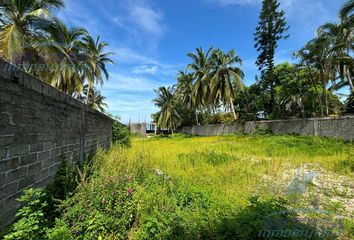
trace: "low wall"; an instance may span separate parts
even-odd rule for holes
[[[252,133],[258,124],[270,129],[273,134],[278,135],[287,134],[310,135],[317,136],[334,137],[346,140],[354,140],[354,116],[344,116],[342,117],[334,117],[318,118],[300,119],[280,120],[249,122],[242,124],[225,124],[215,125],[193,126],[185,126],[178,129],[178,133],[192,134],[202,136],[207,136],[220,135],[237,132]]]
[[[86,105],[64,93],[21,71],[11,65],[0,60],[0,227],[6,225],[12,221],[18,206],[16,200],[21,194],[24,189],[31,187],[43,187],[51,182],[62,160],[66,158],[82,161],[99,146],[107,148],[112,140],[112,120],[105,115],[92,109]]]

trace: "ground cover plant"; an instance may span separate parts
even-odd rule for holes
[[[285,237],[289,239],[351,239],[353,235],[353,158],[354,147],[352,143],[345,143],[339,140],[314,137],[255,135],[244,136],[236,135],[213,137],[191,137],[177,134],[173,137],[141,139],[133,139],[132,144],[129,148],[116,144],[108,153],[100,153],[95,157],[96,162],[92,177],[81,181],[75,194],[60,203],[59,215],[53,225],[41,232],[44,239],[60,239],[64,236],[69,239],[281,239]]]

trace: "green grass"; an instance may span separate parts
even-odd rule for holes
[[[178,135],[172,137],[142,139],[134,138],[130,148],[114,145],[108,153],[101,153],[96,156],[96,166],[100,166],[90,181],[80,188],[79,192],[63,204],[65,214],[58,222],[51,235],[71,236],[76,239],[86,239],[99,236],[106,239],[256,239],[259,229],[264,229],[269,217],[273,219],[280,218],[287,223],[286,228],[300,229],[313,229],[305,222],[299,222],[296,214],[292,209],[297,208],[306,209],[306,218],[323,217],[323,213],[311,210],[317,204],[320,210],[328,211],[335,216],[345,213],[345,202],[332,202],[328,199],[336,196],[343,197],[343,190],[332,189],[323,194],[310,184],[306,193],[294,195],[286,195],[286,189],[296,168],[304,167],[325,173],[330,179],[339,176],[349,183],[353,181],[353,164],[354,148],[353,144],[337,140],[313,137],[285,136],[238,136],[234,135],[213,137],[194,137]],[[324,221],[324,229],[341,230],[335,234],[345,239],[352,239],[353,222],[348,216],[344,226],[336,224],[333,219]],[[333,239],[333,235],[327,238],[323,236],[319,239]]]

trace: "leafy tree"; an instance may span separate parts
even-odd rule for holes
[[[156,106],[160,108],[160,110],[156,115],[157,121],[157,125],[162,128],[167,128],[171,130],[173,134],[176,129],[180,126],[181,122],[181,118],[176,109],[175,102],[175,98],[173,90],[171,87],[160,87],[159,89],[154,91],[158,94],[158,97],[153,100]]]
[[[343,19],[348,19],[349,21],[353,21],[354,19],[354,0],[348,0],[342,7],[340,10],[340,18]]]
[[[279,4],[277,0],[262,0],[262,9],[259,18],[260,19],[254,35],[255,47],[259,53],[256,64],[261,72],[261,82],[264,88],[270,90],[271,100],[271,108],[268,112],[273,113],[275,110],[275,89],[276,83],[273,77],[274,65],[274,61],[275,51],[277,47],[277,43],[279,40],[288,38],[288,35],[285,35],[285,33],[288,29],[285,19],[285,12],[279,9]]]
[[[69,28],[57,18],[46,30],[48,35],[43,42],[43,46],[40,50],[42,55],[44,55],[47,63],[51,66],[48,73],[44,72],[45,76],[42,76],[55,87],[67,93],[71,94],[75,92],[81,92],[84,81],[83,73],[82,71],[85,58],[85,54],[83,53],[82,38],[88,34],[86,30],[82,28],[77,28],[75,27]]]
[[[80,98],[83,100],[92,108],[99,111],[104,112],[105,110],[108,106],[104,101],[105,101],[106,97],[102,96],[100,91],[98,91],[95,87],[91,87],[91,89],[88,84],[85,84],[83,90],[83,94],[85,95]]]
[[[192,61],[192,63],[188,64],[187,68],[192,71],[193,76],[194,80],[192,98],[193,105],[198,108],[202,106],[207,106],[210,101],[209,95],[210,97],[210,78],[209,74],[210,68],[210,56],[213,49],[209,48],[205,54],[202,48],[197,48],[195,53],[188,53],[187,55]]]
[[[352,91],[351,95],[349,97],[346,102],[346,110],[345,112],[347,113],[354,114],[354,91]]]
[[[89,35],[85,35],[83,38],[83,50],[86,55],[84,71],[84,76],[86,77],[88,84],[88,94],[90,90],[96,83],[102,86],[103,82],[103,74],[106,80],[108,80],[109,74],[106,68],[106,64],[114,64],[113,60],[109,57],[114,53],[110,52],[104,52],[104,49],[109,45],[105,42],[100,42],[100,36],[95,40]],[[90,96],[87,96],[86,103],[90,103]]]
[[[242,80],[244,76],[244,74],[240,67],[236,65],[241,65],[242,61],[239,57],[235,55],[235,51],[232,50],[226,54],[219,50],[217,50],[212,53],[211,68],[212,70],[210,74],[211,76],[211,94],[213,97],[215,102],[221,101],[225,106],[230,106],[232,112],[235,120],[237,119],[237,117],[234,105],[234,101],[236,97],[235,89],[239,90],[243,90],[243,84]]]
[[[64,0],[28,0],[24,1],[20,0],[0,0],[0,21],[1,25],[0,30],[0,51],[1,57],[10,62],[15,64],[19,64],[23,63],[25,56],[38,55],[32,45],[35,41],[42,38],[43,32],[41,27],[47,24],[50,19],[53,10],[58,9],[64,6]]]

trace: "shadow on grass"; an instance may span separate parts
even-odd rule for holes
[[[241,211],[237,213],[222,217],[215,225],[197,232],[190,232],[185,235],[184,229],[177,225],[175,229],[167,239],[238,239],[242,240],[263,239],[336,239],[338,235],[329,229],[333,228],[335,223],[331,222],[332,216],[327,213],[310,210],[290,210],[285,207],[285,201],[277,199],[265,200],[261,201],[256,197],[252,197],[248,206]],[[327,225],[332,224],[331,227]],[[339,225],[335,227],[340,227]]]

